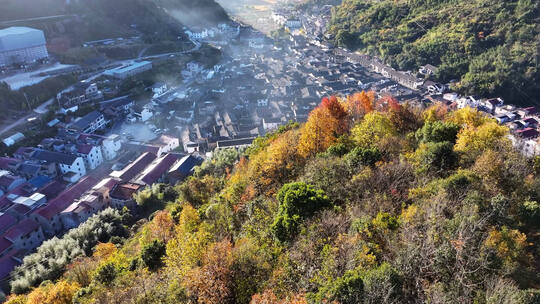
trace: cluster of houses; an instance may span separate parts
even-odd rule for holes
[[[232,23],[221,23],[214,27],[196,27],[184,28],[185,34],[192,40],[225,40],[237,38],[240,32],[240,25]]]
[[[159,113],[167,115],[168,124],[182,130],[180,135],[185,153],[204,152],[223,147],[241,147],[250,143],[255,138],[275,129],[289,121],[305,122],[309,112],[318,105],[323,97],[331,95],[347,95],[363,90],[373,90],[395,96],[400,100],[420,98],[420,94],[415,90],[384,78],[384,76],[368,72],[362,62],[351,61],[347,56],[334,51],[330,45],[323,43],[315,45],[302,35],[292,35],[287,43],[277,46],[259,33],[249,28],[241,28],[237,43],[222,47],[223,53],[228,55],[220,62],[211,68],[206,67],[201,63],[189,62],[181,74],[190,85],[186,88],[172,90],[153,100],[155,115]],[[253,47],[254,44],[262,44],[262,48]]]
[[[196,154],[177,153],[176,149],[181,145],[179,139],[172,136],[163,135],[149,142],[127,141],[119,135],[99,135],[97,131],[106,128],[107,121],[104,114],[95,110],[71,123],[59,125],[56,137],[43,139],[36,147],[21,147],[10,157],[0,157],[0,280],[7,278],[12,270],[21,263],[23,257],[37,247],[45,240],[77,226],[96,213],[109,207],[120,209],[127,206],[132,211],[137,208],[132,195],[155,183],[175,183],[182,180],[193,172],[194,167],[202,163],[203,158]],[[112,110],[127,104],[123,98],[106,103],[105,109]]]
[[[521,151],[525,155],[529,156],[540,155],[540,146],[539,142],[540,130],[540,112],[535,106],[523,107],[517,107],[513,105],[505,105],[502,98],[482,98],[475,96],[460,96],[455,93],[446,93],[442,94],[429,96],[430,101],[445,105],[452,109],[457,109],[467,107],[475,108],[485,113],[496,120],[499,124],[507,126],[511,133],[510,138],[515,147]]]

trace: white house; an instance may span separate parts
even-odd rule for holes
[[[109,160],[113,159],[117,157],[118,153],[121,149],[122,145],[121,138],[118,134],[112,134],[103,140],[102,145],[102,153],[105,159]]]
[[[180,146],[180,142],[178,138],[170,136],[164,135],[162,135],[152,143],[160,147],[161,151],[161,153],[168,153],[174,150]]]
[[[255,138],[253,137],[249,137],[251,138],[245,138],[229,140],[217,141],[217,145],[216,149],[223,149],[234,148],[236,149],[248,147],[252,144]]]
[[[285,22],[286,27],[290,28],[291,29],[297,29],[301,27],[302,26],[302,22],[298,19],[290,19]]]
[[[166,83],[160,82],[156,82],[152,87],[152,91],[154,94],[153,98],[156,98],[163,94],[167,91],[167,87]]]
[[[43,232],[41,226],[35,221],[28,218],[23,220],[16,225],[9,229],[4,235],[5,238],[13,243],[16,249],[33,249],[39,246],[43,242],[44,238]]]
[[[147,121],[151,118],[153,117],[153,113],[149,107],[143,107],[143,108],[140,114],[140,118],[142,122],[146,122]]]
[[[0,66],[16,63],[22,63],[33,62],[40,59],[47,58],[48,54],[44,32],[41,30],[25,27],[8,27],[0,30]]]
[[[82,157],[72,154],[67,154],[63,153],[44,150],[40,149],[36,149],[32,157],[37,160],[52,163],[56,163],[64,176],[64,180],[73,183],[78,181],[82,177],[87,173],[85,163]]]
[[[107,122],[104,117],[104,115],[97,111],[93,111],[75,121],[74,123],[70,124],[69,129],[73,131],[82,133],[91,134],[98,130],[103,129]]]
[[[89,170],[93,170],[103,163],[103,157],[102,150],[100,146],[95,146],[87,144],[78,144],[77,147],[77,155],[83,158],[86,166]]]
[[[421,74],[425,75],[429,75],[436,74],[438,70],[438,68],[432,65],[428,64],[425,65],[420,67],[419,72]]]
[[[140,62],[133,62],[123,66],[105,71],[103,74],[109,76],[120,79],[126,79],[132,77],[136,75],[152,69],[152,62],[148,61],[142,61]]]
[[[282,122],[281,118],[263,118],[263,127],[265,131],[278,129],[277,128],[282,124]]]
[[[257,102],[257,106],[261,107],[265,107],[268,106],[268,99],[258,99]]]
[[[504,104],[504,103],[503,99],[499,98],[492,98],[487,100],[483,103],[486,108],[492,113],[495,113],[495,110],[499,107],[503,106]]]
[[[188,35],[188,37],[191,39],[203,39],[208,37],[209,35],[209,33],[207,29],[203,29],[199,31],[194,31],[188,30],[184,32]]]

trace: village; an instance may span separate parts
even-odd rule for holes
[[[44,138],[35,146],[20,146],[12,154],[0,157],[0,279],[5,281],[13,269],[22,262],[22,258],[46,240],[77,226],[96,213],[109,207],[137,211],[134,194],[156,183],[174,184],[183,180],[217,149],[249,147],[255,138],[266,134],[291,121],[305,122],[311,110],[320,103],[321,98],[332,95],[345,96],[361,91],[374,91],[378,97],[391,96],[400,102],[424,108],[434,104],[442,104],[450,108],[473,107],[488,114],[512,130],[512,142],[527,155],[538,155],[540,151],[537,140],[540,117],[536,107],[521,108],[504,104],[502,98],[463,96],[450,91],[448,84],[440,84],[429,80],[438,68],[427,64],[415,72],[397,71],[376,58],[335,47],[323,39],[326,23],[322,16],[329,16],[328,7],[322,7],[310,17],[296,18],[293,12],[281,10],[274,12],[273,19],[291,34],[275,41],[250,27],[234,22],[210,28],[186,28],[185,32],[198,48],[206,44],[222,53],[217,63],[189,60],[178,72],[178,78],[170,81],[157,81],[151,86],[144,88],[147,98],[135,98],[119,89],[123,84],[153,70],[157,62],[180,54],[172,54],[123,62],[58,93],[54,101],[58,106],[55,116],[47,124],[54,134]],[[16,147],[25,137],[20,131],[2,139],[6,147]]]

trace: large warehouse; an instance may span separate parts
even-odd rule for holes
[[[41,59],[48,57],[45,37],[43,31],[26,27],[11,27],[0,30],[0,66],[16,63],[26,63]]]

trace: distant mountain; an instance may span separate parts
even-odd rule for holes
[[[165,8],[167,12],[184,24],[189,26],[206,25],[210,25],[222,22],[230,21],[229,17],[225,10],[214,0],[199,0],[195,1],[191,0],[152,0],[161,7]]]
[[[399,69],[405,70],[414,69],[427,63],[438,66],[437,79],[444,82],[454,79],[459,81],[456,86],[462,93],[486,95],[499,95],[515,103],[540,102],[540,80],[538,72],[539,30],[538,23],[539,17],[538,2],[533,0],[443,0],[437,1],[415,0],[346,0],[334,10],[330,30],[337,44],[366,53],[382,57],[386,62]]]
[[[205,25],[211,22],[220,22],[229,20],[227,15],[221,6],[212,0],[200,0],[196,1],[188,0],[80,0],[4,0],[0,14],[0,27],[19,25],[33,26],[44,29],[48,34],[65,34],[72,39],[82,41],[102,39],[140,33],[144,35],[161,36],[173,38],[183,35],[182,26],[187,25]],[[31,20],[23,20],[28,18],[40,18]]]

